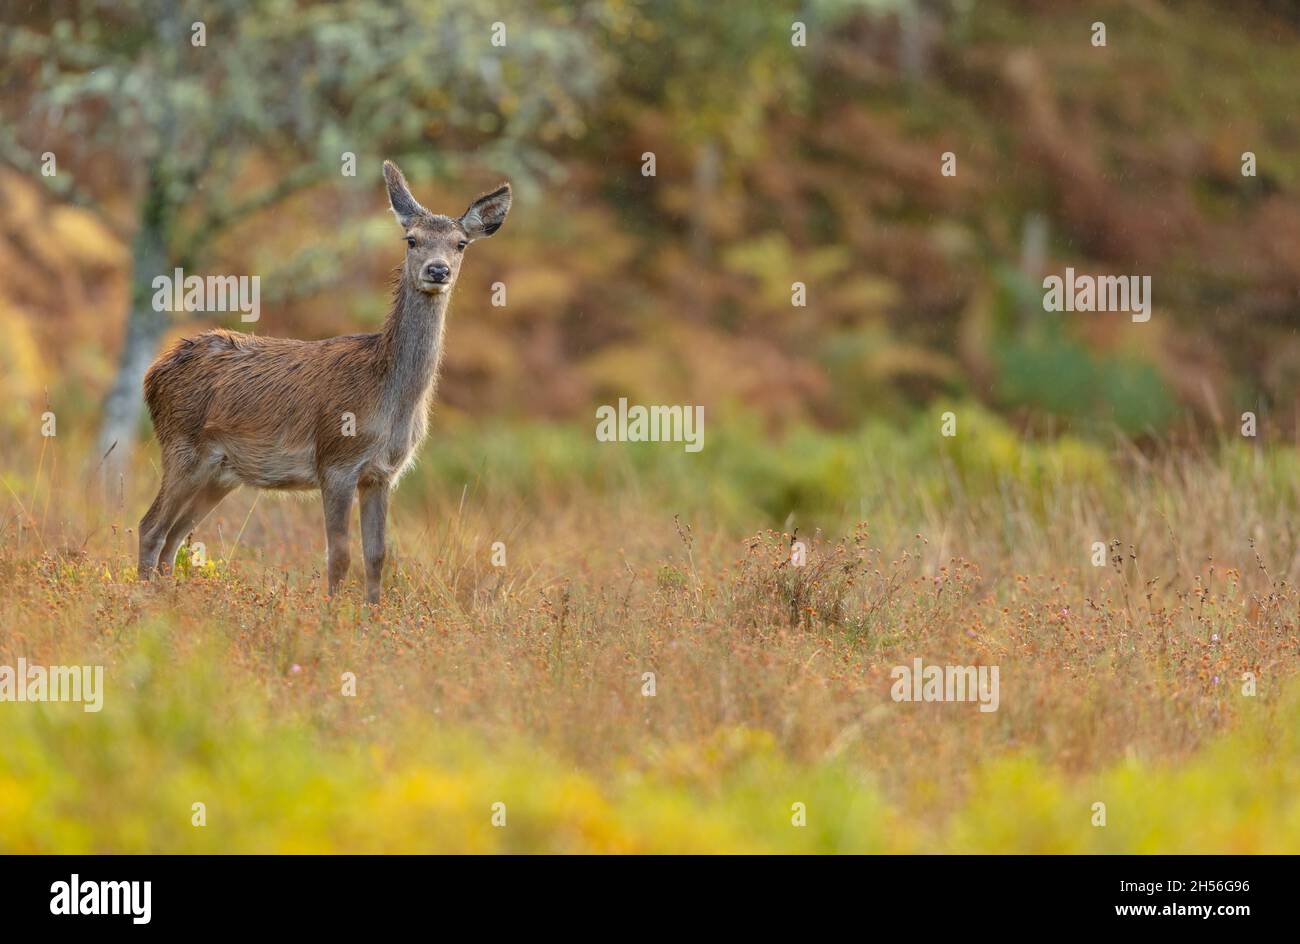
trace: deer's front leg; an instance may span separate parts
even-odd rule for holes
[[[388,507],[389,486],[385,483],[361,485],[359,490],[361,509],[361,523],[363,550],[366,570],[367,601],[372,604],[380,603],[382,573],[386,554],[386,522]]]
[[[322,493],[327,544],[327,562],[328,594],[333,596],[339,584],[345,579],[350,563],[348,543],[349,522],[352,500],[356,490],[356,481],[327,480],[322,487]]]

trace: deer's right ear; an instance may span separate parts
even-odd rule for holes
[[[472,203],[461,218],[461,222],[470,238],[475,239],[485,238],[493,234],[501,227],[512,203],[512,190],[509,183],[505,183],[495,190],[479,197]]]
[[[428,213],[412,195],[402,172],[392,161],[384,161],[383,168],[391,207],[400,225],[407,227],[417,216]]]

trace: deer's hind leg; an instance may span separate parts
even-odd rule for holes
[[[138,528],[139,550],[138,574],[141,580],[149,580],[159,569],[160,563],[170,566],[171,561],[162,555],[174,527],[188,511],[200,489],[209,483],[207,474],[201,471],[198,458],[189,450],[164,447],[162,479],[157,497],[141,520]]]
[[[233,488],[228,485],[213,481],[209,481],[193,492],[191,498],[175,519],[167,533],[158,564],[160,572],[167,574],[173,566],[178,549],[185,538],[215,507]]]
[[[184,485],[184,477],[177,474],[164,462],[163,476],[158,494],[139,524],[138,531],[139,548],[138,569],[139,579],[149,580],[158,568],[159,558],[171,529],[177,518],[184,510],[190,496]]]

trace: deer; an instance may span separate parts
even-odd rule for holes
[[[407,255],[395,272],[392,306],[380,332],[310,340],[267,337],[218,329],[178,341],[152,364],[143,381],[144,395],[161,452],[161,480],[157,496],[139,523],[138,576],[143,580],[171,573],[181,543],[224,497],[241,485],[276,491],[319,491],[324,508],[328,596],[333,597],[349,572],[349,522],[354,495],[359,499],[367,603],[380,604],[390,493],[413,463],[427,432],[429,412],[437,387],[449,305],[467,246],[499,230],[513,202],[509,182],[475,199],[459,218],[432,213],[415,200],[401,170],[389,160],[382,165],[390,207],[403,232]]]

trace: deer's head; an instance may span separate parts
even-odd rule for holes
[[[426,209],[412,196],[401,170],[389,160],[383,166],[391,208],[403,229],[407,250],[402,279],[419,291],[431,294],[450,292],[456,281],[465,249],[473,241],[490,236],[502,225],[511,205],[512,193],[508,183],[474,200],[464,214],[455,218],[433,213]]]

